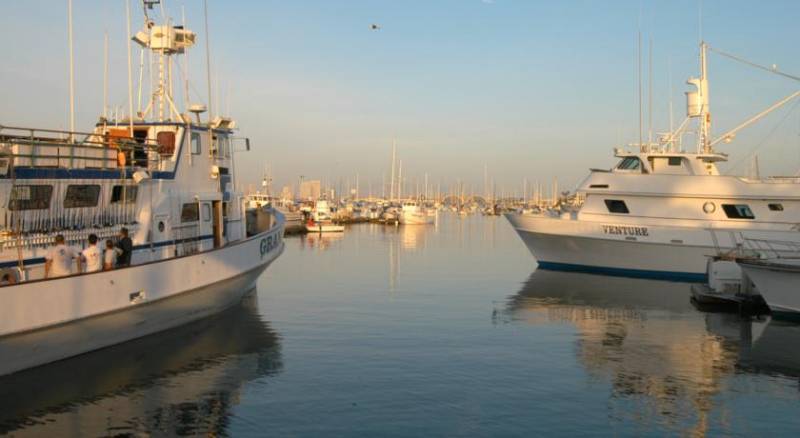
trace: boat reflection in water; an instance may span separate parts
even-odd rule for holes
[[[776,376],[785,376],[796,380],[800,379],[800,352],[796,347],[800,342],[800,324],[771,319],[768,317],[750,320],[742,319],[736,315],[720,313],[707,315],[706,319],[709,332],[713,333],[738,346],[739,352],[736,369],[740,372],[755,373]],[[797,387],[800,389],[800,380]]]
[[[304,235],[299,238],[301,248],[306,249],[315,249],[321,251],[327,250],[332,246],[343,239],[343,233],[315,233],[311,232]]]
[[[169,436],[180,435],[224,435],[231,408],[238,404],[241,390],[245,383],[281,372],[282,366],[278,337],[260,317],[257,308],[257,295],[252,291],[237,305],[216,316],[171,330],[52,364],[0,378],[0,435],[8,433],[17,436],[45,436],[70,435],[91,436],[152,434]]]
[[[611,421],[633,422],[644,427],[657,425],[686,434],[703,435],[710,432],[730,429],[737,421],[724,418],[729,408],[725,406],[725,397],[717,396],[732,388],[735,375],[767,372],[793,377],[800,375],[800,353],[793,347],[800,342],[800,327],[743,318],[737,315],[699,312],[690,303],[688,285],[678,283],[552,271],[535,271],[520,291],[509,299],[507,316],[514,320],[534,324],[568,323],[576,328],[576,359],[590,376],[590,385],[610,383],[608,410]],[[797,392],[794,382],[771,386],[773,391]]]

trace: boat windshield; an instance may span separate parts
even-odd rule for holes
[[[638,157],[626,157],[618,164],[616,168],[620,170],[641,170],[641,163]]]

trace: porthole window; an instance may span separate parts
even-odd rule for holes
[[[769,205],[768,203],[769,210],[774,211],[783,211],[784,209],[782,204],[778,203],[770,203]]]
[[[158,224],[158,228],[159,232],[163,233],[165,229],[165,225],[163,221],[160,221]]]
[[[614,213],[624,214],[628,214],[629,212],[625,202],[621,200],[614,200],[606,199],[604,201],[607,208],[609,212]]]
[[[211,209],[210,204],[206,203],[201,204],[203,209],[202,211],[203,215],[203,219],[206,223],[207,222],[211,220]]]
[[[707,202],[703,204],[703,211],[708,214],[714,213],[716,209],[715,203],[711,202]]]

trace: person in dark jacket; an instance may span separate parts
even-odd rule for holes
[[[120,238],[118,242],[117,241],[117,246],[121,251],[117,259],[117,267],[123,267],[130,266],[131,262],[131,257],[133,248],[132,241],[129,235],[128,229],[123,227],[120,231]]]

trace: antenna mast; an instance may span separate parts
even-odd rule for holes
[[[74,66],[73,43],[72,3],[72,0],[68,0],[68,34],[69,56],[69,88],[70,126],[70,141],[74,141],[75,124],[74,117]]]

